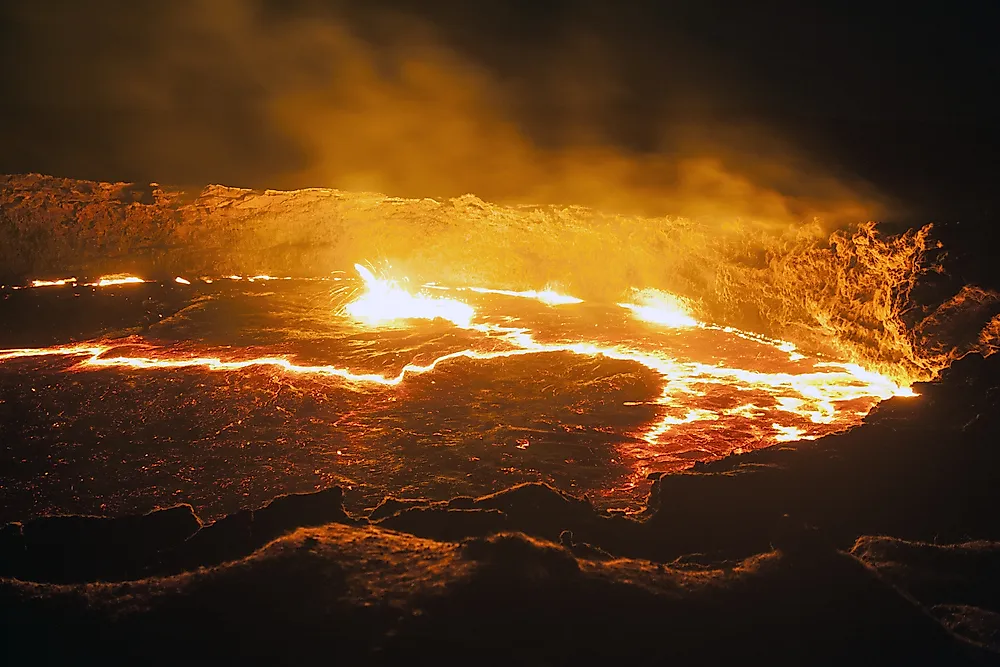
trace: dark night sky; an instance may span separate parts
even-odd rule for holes
[[[557,149],[595,138],[629,155],[676,150],[662,131],[692,123],[722,142],[729,128],[764,127],[836,176],[865,181],[897,203],[891,215],[921,219],[966,219],[987,222],[1000,211],[994,191],[1000,167],[996,93],[1000,62],[995,36],[1000,15],[996,3],[983,1],[927,4],[822,2],[607,2],[532,0],[322,2],[317,0],[247,2],[182,0],[175,3],[16,1],[0,4],[0,90],[0,172],[38,171],[76,177],[194,183],[211,181],[250,186],[337,185],[300,170],[314,146],[276,126],[269,116],[270,102],[322,86],[323,77],[341,76],[336,51],[320,36],[298,32],[301,26],[342,26],[368,47],[389,78],[399,61],[378,54],[402,51],[415,39],[432,42],[475,70],[502,102],[503,115],[532,146]],[[465,183],[451,180],[440,192],[413,192],[424,186],[400,184],[400,194],[446,194]],[[351,133],[350,125],[338,115],[337,131]],[[754,145],[743,143],[744,159],[753,160]],[[343,104],[343,92],[327,105]]]

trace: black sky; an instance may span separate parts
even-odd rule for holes
[[[433,39],[484,74],[504,96],[507,113],[534,145],[557,147],[580,139],[571,129],[584,124],[607,142],[636,153],[671,149],[660,141],[664,125],[695,122],[717,128],[764,125],[835,174],[866,181],[901,204],[893,214],[918,219],[967,219],[987,222],[1000,211],[995,190],[1000,172],[997,85],[1000,75],[996,2],[917,3],[652,1],[610,2],[531,0],[321,2],[317,0],[244,2],[253,9],[257,37],[295,21],[337,21],[378,52],[408,38],[411,24],[433,32]],[[261,67],[253,58],[256,45],[233,46],[218,35],[242,41],[240,30],[227,31],[225,14],[210,17],[211,33],[187,30],[213,3],[182,0],[166,15],[165,3],[93,1],[16,0],[0,4],[0,172],[38,171],[76,177],[194,183],[212,181],[251,186],[285,185],[304,149],[271,127],[263,110],[282,85],[262,82],[239,68]],[[276,78],[290,80],[335,66],[324,53],[283,63]],[[120,92],[117,74],[123,67],[141,71],[150,85],[142,95]],[[160,132],[179,150],[132,150],[145,137]],[[148,100],[167,87],[184,93],[160,108]],[[183,155],[187,139],[205,147],[196,155]]]

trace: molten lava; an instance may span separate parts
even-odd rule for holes
[[[90,286],[103,287],[119,285],[131,285],[144,283],[148,281],[138,277],[122,274],[115,274],[101,277],[96,281],[91,283],[85,283],[86,286]]]
[[[474,315],[473,308],[461,302],[450,299],[437,297],[422,293],[413,295],[403,289],[394,281],[376,279],[373,273],[361,264],[356,264],[355,268],[364,280],[366,290],[362,295],[345,307],[345,312],[352,317],[370,325],[378,325],[400,320],[423,319],[429,320],[440,319],[449,321],[459,327],[468,328]]]
[[[265,429],[239,437],[283,441],[292,434],[357,433],[338,443],[338,452],[371,451],[372,460],[410,470],[390,447],[397,437],[447,439],[477,462],[508,440],[517,457],[498,469],[512,482],[538,479],[536,469],[572,479],[580,452],[552,455],[563,448],[585,446],[611,457],[606,476],[588,483],[592,492],[613,497],[639,487],[648,471],[681,469],[692,462],[787,441],[813,439],[857,424],[878,400],[913,394],[906,386],[854,364],[806,356],[790,343],[696,320],[686,301],[664,292],[636,289],[617,306],[589,304],[551,290],[523,291],[428,285],[416,294],[360,265],[349,303],[317,312],[318,303],[302,307],[281,301],[303,293],[331,296],[322,283],[340,278],[283,279],[265,292],[243,276],[170,281],[191,305],[144,334],[48,347],[0,349],[0,366],[11,364],[15,377],[29,369],[59,368],[71,384],[88,383],[86,370],[110,383],[112,372],[145,389],[222,376],[190,386],[184,403],[164,413],[161,431],[187,410],[197,422],[232,413],[246,415],[216,427],[216,438],[235,428]],[[299,395],[330,396],[318,417],[314,406],[297,415],[294,401],[261,422],[253,414],[278,399],[243,398],[246,391],[262,382],[276,383]],[[261,343],[225,345],[226,332],[240,330],[226,304],[241,297],[255,309],[242,336],[260,337]],[[232,386],[232,395],[201,396],[205,382]],[[99,279],[96,286],[135,284],[143,279],[122,276]],[[51,406],[37,414],[68,414],[66,407]],[[221,319],[198,322],[214,309],[220,308]],[[337,454],[338,466],[351,465],[351,456]],[[151,417],[140,412],[129,419],[142,423]],[[290,333],[283,343],[273,337],[284,329]],[[210,336],[189,334],[209,325]],[[334,296],[351,291],[350,285],[334,289]],[[489,466],[473,477],[495,474]],[[60,357],[73,361],[70,366],[56,364]],[[157,373],[140,382],[136,374]],[[467,490],[486,493],[492,485]],[[152,402],[143,410],[160,411]]]
[[[659,290],[647,289],[645,290],[633,290],[633,301],[628,303],[622,303],[618,305],[631,311],[636,318],[644,321],[666,326],[679,328],[696,326],[700,324],[691,314],[691,308],[683,299]]]
[[[54,280],[33,280],[30,285],[32,288],[55,286],[63,286],[75,283],[77,279],[74,277],[69,278]]]
[[[479,287],[470,287],[469,290],[475,292],[485,294],[495,294],[521,298],[534,299],[551,306],[583,303],[583,300],[576,297],[561,294],[551,289],[544,289],[540,291],[531,290],[525,291],[518,291],[491,289]]]
[[[684,396],[698,396],[697,383],[738,383],[775,393],[781,410],[802,416],[817,424],[832,424],[839,418],[836,404],[868,397],[883,399],[895,396],[913,396],[912,392],[881,375],[852,364],[815,361],[811,373],[770,372],[679,361],[656,350],[584,340],[554,343],[540,342],[532,330],[486,322],[474,322],[477,313],[472,306],[454,299],[410,293],[393,280],[378,278],[361,264],[355,266],[364,283],[364,290],[344,307],[343,312],[367,327],[379,327],[414,320],[445,320],[460,328],[478,332],[494,343],[487,349],[465,349],[442,355],[425,364],[406,363],[397,374],[388,375],[328,365],[301,364],[284,357],[271,356],[228,360],[213,356],[180,356],[144,343],[137,346],[152,353],[147,355],[107,354],[123,346],[114,342],[38,348],[0,350],[0,361],[23,357],[59,355],[87,357],[77,367],[125,367],[139,369],[201,368],[212,371],[233,371],[256,366],[273,367],[292,373],[316,374],[337,377],[350,382],[396,386],[408,375],[431,372],[442,363],[462,358],[485,360],[530,354],[567,353],[636,363],[663,376],[664,386],[658,405],[674,406],[681,402],[682,417],[672,408],[645,433],[644,439],[653,443],[673,425],[721,418],[716,411],[684,407]],[[791,362],[805,358],[788,342],[771,340],[753,334],[701,323],[692,317],[683,299],[655,290],[635,290],[632,303],[619,303],[641,321],[670,328],[714,328],[789,353]],[[474,287],[468,291],[540,300],[548,305],[581,303],[580,299],[561,295],[550,290],[517,292]],[[109,276],[99,279],[98,286],[141,283],[143,279],[127,276]],[[749,416],[745,408],[727,414]],[[270,276],[255,276],[249,280],[275,279]],[[782,439],[794,431],[778,430]],[[177,277],[178,282],[189,286],[190,282]]]

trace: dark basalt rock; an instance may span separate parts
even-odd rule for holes
[[[593,560],[611,560],[615,556],[604,550],[584,542],[578,542],[574,540],[573,532],[566,530],[559,535],[559,544],[571,553],[578,558]]]
[[[210,566],[240,558],[253,551],[256,545],[252,533],[254,514],[252,510],[241,510],[205,526],[182,544],[172,553],[165,557],[164,562],[178,570],[193,569],[202,566]]]
[[[996,355],[984,356],[978,353],[968,354],[957,360],[941,372],[940,379],[936,382],[918,384],[919,387],[926,390],[931,387],[939,387],[944,390],[960,386],[964,386],[972,388],[981,388],[987,386],[996,386],[1000,373],[1000,356]]]
[[[302,527],[315,526],[330,523],[352,523],[353,519],[346,514],[343,505],[343,491],[341,487],[336,486],[313,493],[290,494],[276,498],[263,508],[254,511],[251,532],[255,543],[262,544]]]
[[[958,359],[942,372],[936,381],[916,383],[911,389],[921,397],[917,400],[906,397],[893,398],[878,405],[865,419],[865,423],[897,423],[906,421],[932,423],[938,428],[947,427],[954,430],[967,430],[974,422],[977,428],[989,423],[996,429],[1000,403],[1000,354],[986,357],[974,352]]]
[[[470,510],[478,507],[478,500],[475,498],[467,496],[459,496],[449,500],[446,505],[452,509]]]
[[[513,533],[471,540],[459,548],[436,546],[388,531],[331,526],[287,536],[246,560],[182,576],[110,585],[60,587],[0,580],[0,653],[8,664],[179,664],[302,665],[326,662],[372,665],[422,664],[461,665],[654,663],[672,665],[763,664],[772,665],[995,665],[997,656],[957,638],[917,604],[851,556],[839,552],[818,569],[779,553],[759,554],[725,568],[679,571],[635,561],[578,563],[563,547]]]
[[[782,515],[780,471],[774,468],[749,464],[727,472],[698,473],[692,472],[662,476],[654,483],[651,495],[657,504],[657,511],[645,521],[645,527],[663,542],[661,547],[671,559],[684,554],[698,551],[723,553],[733,557],[770,548],[769,533],[776,520]]]
[[[526,576],[530,578],[549,577],[566,577],[578,574],[580,570],[579,563],[571,553],[561,546],[535,540],[521,533],[504,533],[482,538],[471,539],[464,544],[462,554],[465,559],[478,562],[485,566],[518,576]]]
[[[509,516],[519,529],[555,540],[563,529],[572,529],[578,525],[593,522],[598,514],[588,501],[571,496],[542,483],[525,483],[496,493],[481,497],[475,501],[475,507],[500,510]]]
[[[621,544],[623,539],[637,542],[640,523],[625,517],[611,517],[595,509],[588,500],[576,498],[542,483],[527,483],[478,498],[460,496],[447,501],[432,502],[424,499],[397,499],[388,497],[367,515],[375,525],[423,537],[452,541],[510,530],[517,530],[536,537],[557,540],[563,531],[574,531],[585,539],[578,544],[573,542],[572,548],[587,557],[604,558],[608,553],[597,545],[617,542]]]
[[[342,488],[335,487],[314,493],[281,496],[259,510],[242,510],[204,527],[189,504],[158,510],[145,515],[116,518],[85,516],[58,516],[39,518],[23,524],[9,524],[0,531],[0,575],[37,582],[72,583],[104,580],[114,581],[182,571],[239,559],[279,537],[303,527],[335,523],[358,523],[344,512]]]
[[[13,522],[0,527],[0,576],[11,576],[23,568],[26,555],[22,526],[20,522]]]
[[[412,507],[424,507],[430,505],[431,501],[424,499],[398,499],[387,495],[379,505],[372,509],[367,513],[367,517],[374,522],[393,515],[399,512]]]
[[[1000,653],[1000,613],[991,610],[965,605],[936,605],[929,610],[942,624],[956,634]]]
[[[783,515],[772,530],[771,542],[774,547],[780,550],[788,557],[792,559],[819,559],[833,555],[837,551],[835,545],[817,528],[795,519],[787,515]]]
[[[476,507],[497,509],[509,516],[511,529],[556,542],[564,531],[570,531],[580,542],[616,555],[658,559],[670,550],[663,548],[664,543],[672,542],[671,532],[650,531],[648,524],[633,517],[612,514],[598,510],[585,498],[577,498],[541,483],[528,483],[476,499]]]
[[[485,509],[449,509],[445,507],[414,507],[402,511],[379,521],[377,526],[408,533],[416,536],[443,541],[459,541],[466,538],[489,535],[510,529],[510,523],[506,514],[497,510]]]
[[[214,565],[244,557],[271,541],[300,528],[335,523],[357,523],[343,509],[343,492],[341,487],[333,487],[314,493],[292,494],[278,497],[261,509],[239,511],[204,527],[164,557],[159,570],[175,572]]]
[[[44,517],[27,522],[21,527],[24,556],[20,565],[7,572],[8,576],[46,582],[61,583],[121,578],[136,575],[162,551],[176,546],[198,531],[202,524],[189,504],[155,510],[145,515],[119,518],[107,518],[88,516],[60,516]],[[17,531],[7,528],[13,535]]]
[[[903,540],[890,537],[863,537],[858,539],[852,550],[853,554],[876,569],[881,576],[927,605],[944,604],[960,604],[991,609],[1000,613],[1000,542],[981,541],[956,544],[934,544]]]
[[[24,544],[23,525],[19,522],[13,522],[0,527],[0,553],[6,554],[24,550]]]

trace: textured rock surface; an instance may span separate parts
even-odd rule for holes
[[[994,664],[996,655],[960,639],[854,557],[836,551],[792,556],[776,550],[721,568],[677,568],[631,559],[601,561],[576,558],[562,546],[508,533],[451,545],[377,529],[335,525],[301,530],[278,540],[243,560],[172,577],[113,584],[55,586],[0,580],[0,647],[6,664],[63,664],[70,662],[169,664],[179,663],[294,664],[344,661],[359,664],[594,664],[619,660],[686,664],[759,663],[774,665],[829,664]]]

